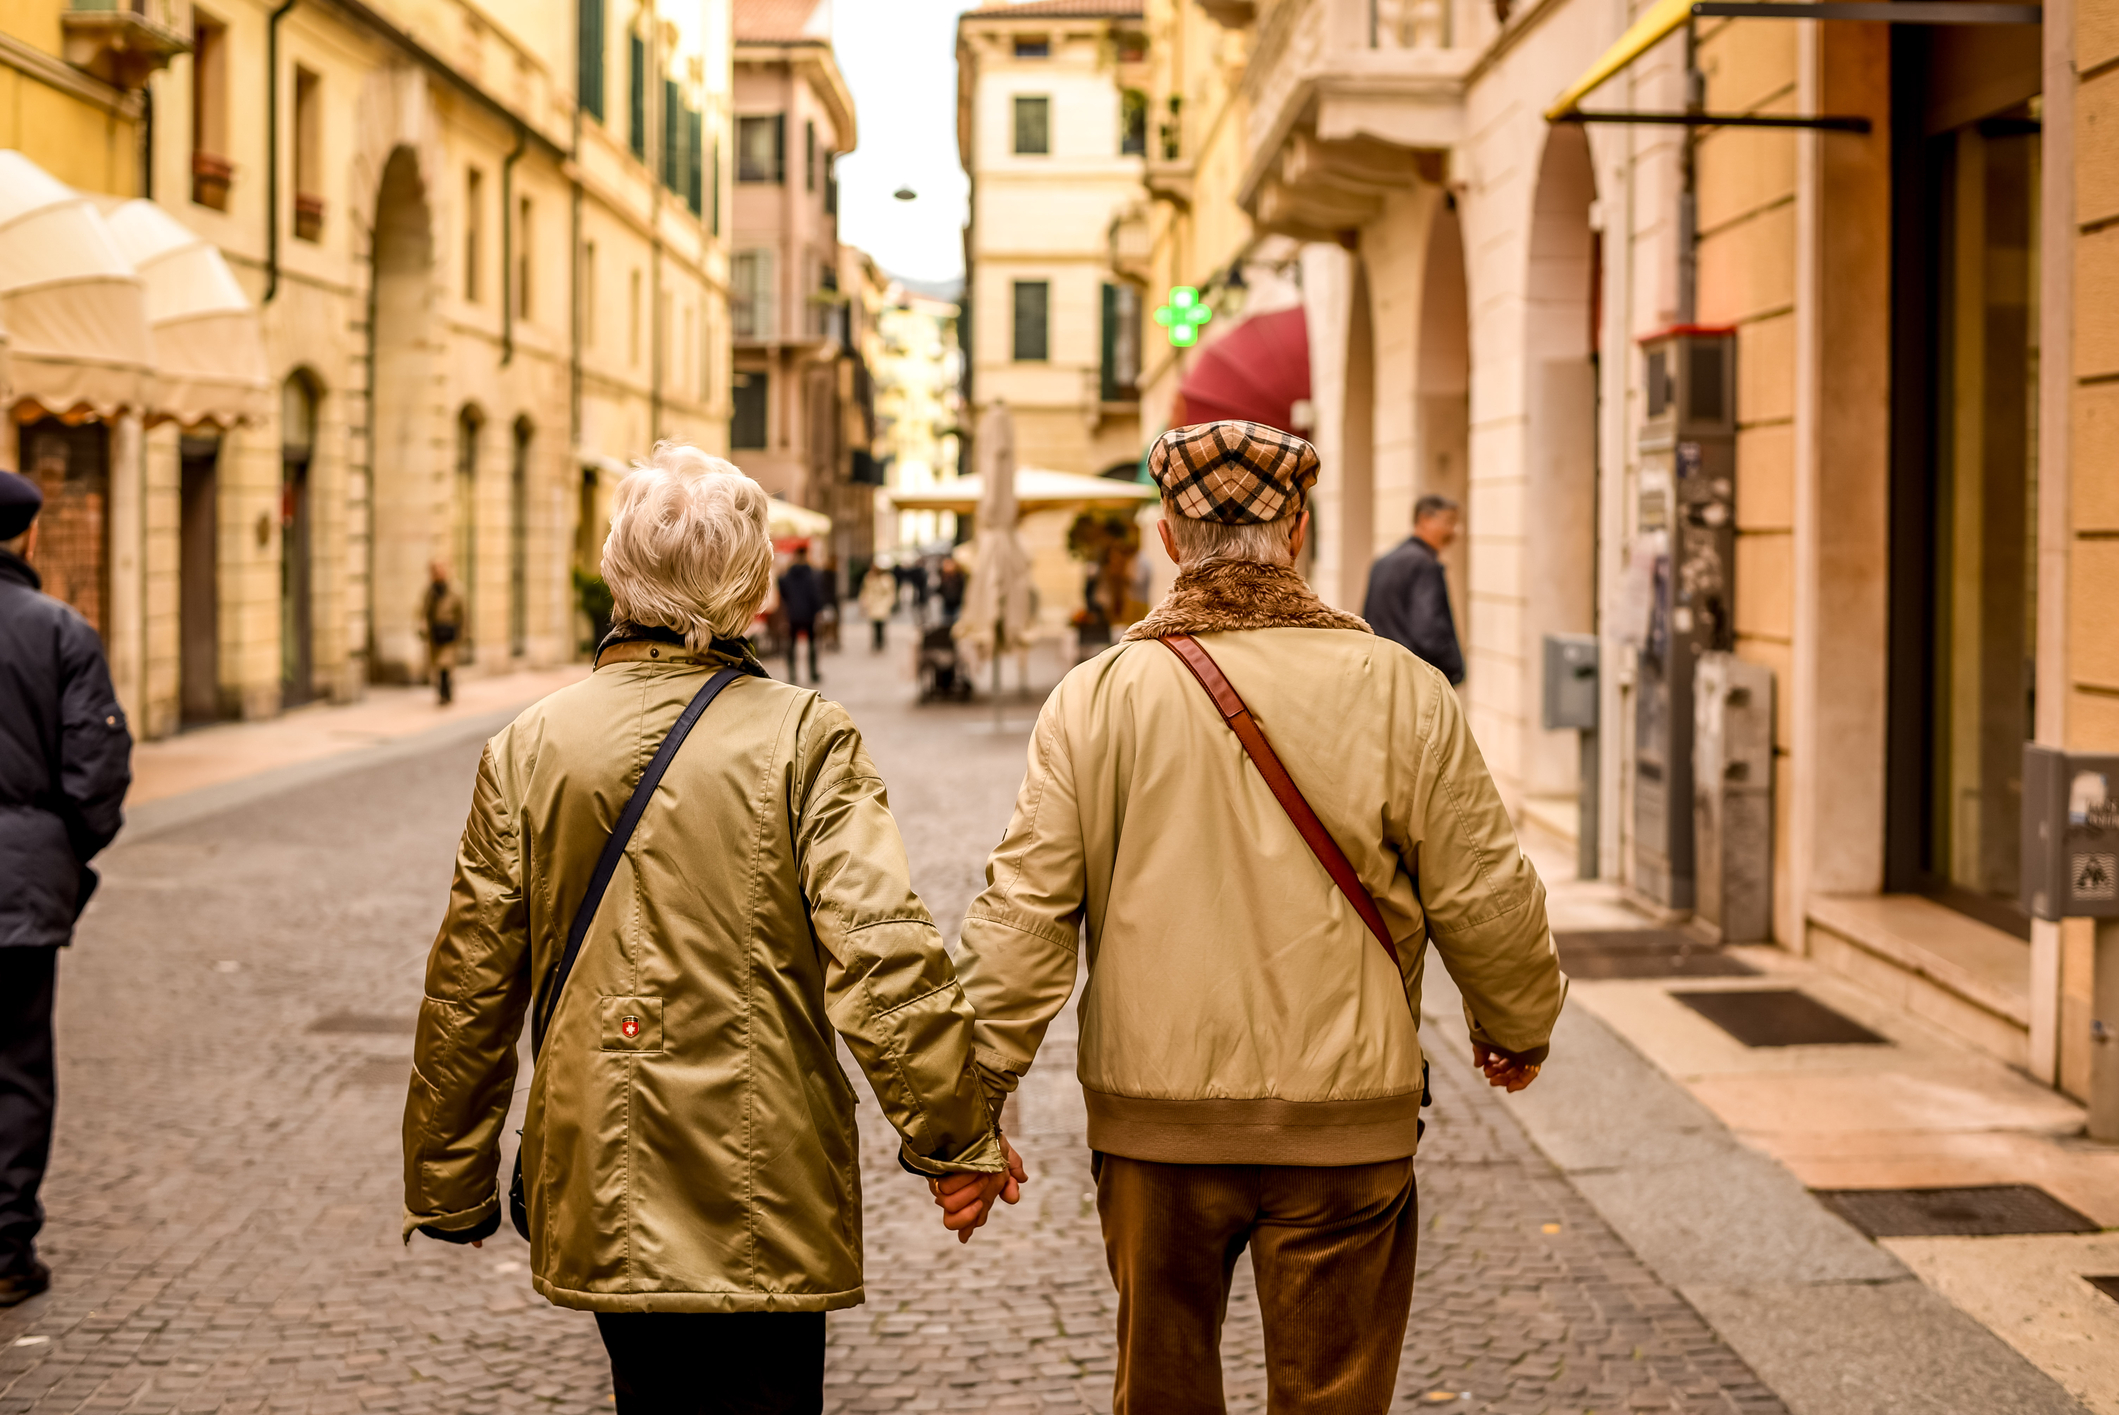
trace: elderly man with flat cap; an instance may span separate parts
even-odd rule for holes
[[[1444,675],[1318,599],[1297,571],[1319,459],[1303,440],[1255,423],[1221,422],[1173,429],[1152,446],[1148,465],[1162,493],[1161,541],[1180,571],[1165,601],[1118,645],[1068,673],[1040,713],[1016,810],[963,927],[957,970],[978,1016],[975,1057],[996,1100],[1020,1082],[1087,955],[1078,1055],[1107,1258],[1120,1295],[1116,1413],[1221,1411],[1219,1343],[1234,1264],[1250,1248],[1262,1311],[1272,1411],[1383,1412],[1391,1402],[1410,1305],[1417,1231],[1414,1167],[1426,1068],[1417,1015],[1428,942],[1464,994],[1470,1056],[1492,1084],[1518,1091],[1535,1077],[1565,994],[1543,896]]]
[[[74,925],[97,881],[87,862],[118,833],[128,781],[131,738],[111,684],[99,635],[74,609],[42,593],[40,578],[31,564],[42,497],[34,481],[0,470],[0,1308],[15,1305],[48,1289],[51,1273],[36,1255],[35,1240],[43,1220],[38,1195],[49,1154],[55,1101],[52,1020],[57,950],[70,942]]]

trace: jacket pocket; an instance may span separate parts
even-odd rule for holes
[[[658,1052],[664,1050],[664,999],[659,996],[605,996],[599,998],[601,1049],[605,1051]]]

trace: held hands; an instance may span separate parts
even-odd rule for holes
[[[1473,1062],[1484,1074],[1489,1084],[1513,1094],[1522,1091],[1535,1080],[1541,1069],[1539,1065],[1525,1062],[1510,1054],[1482,1043],[1473,1042]]]
[[[1003,1137],[1007,1168],[1001,1173],[961,1173],[930,1181],[930,1190],[943,1213],[944,1227],[957,1233],[960,1243],[969,1243],[976,1229],[986,1223],[996,1198],[1012,1205],[1019,1202],[1021,1185],[1028,1181],[1027,1172],[1018,1154]]]

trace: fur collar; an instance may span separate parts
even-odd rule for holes
[[[1148,617],[1133,625],[1124,636],[1126,641],[1159,639],[1171,636],[1275,628],[1319,628],[1373,632],[1363,619],[1327,607],[1292,568],[1247,561],[1217,561],[1180,573],[1170,592]]]

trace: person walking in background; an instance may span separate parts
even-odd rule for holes
[[[44,1214],[38,1197],[49,1156],[56,1102],[52,1022],[58,949],[70,943],[75,924],[98,882],[89,863],[118,833],[130,777],[131,740],[96,631],[72,608],[42,593],[40,576],[30,563],[43,496],[34,481],[0,470],[0,1307],[11,1307],[48,1289],[51,1275],[35,1249]]]
[[[1413,534],[1398,547],[1378,559],[1372,567],[1363,614],[1376,633],[1408,648],[1416,655],[1441,671],[1453,686],[1463,683],[1465,667],[1454,623],[1445,574],[1438,556],[1456,538],[1459,522],[1459,505],[1446,497],[1430,494],[1421,496],[1415,504]]]
[[[793,562],[779,580],[778,590],[787,625],[788,681],[798,683],[797,660],[797,639],[807,640],[811,685],[821,683],[817,662],[816,621],[826,602],[822,578],[809,561],[808,546],[798,544],[793,551]]]
[[[1390,1407],[1410,1305],[1418,1229],[1413,1165],[1427,1065],[1418,1026],[1422,958],[1430,939],[1464,995],[1472,1058],[1493,1085],[1519,1091],[1536,1077],[1565,993],[1538,877],[1523,854],[1455,696],[1437,670],[1318,600],[1296,571],[1318,459],[1308,443],[1259,424],[1223,422],[1172,429],[1152,446],[1148,466],[1163,495],[1162,544],[1181,569],[1169,595],[1116,646],[1067,674],[1040,712],[1016,808],[962,929],[957,968],[978,1019],[976,1057],[996,1100],[1017,1086],[1088,957],[1077,1061],[1108,1263],[1119,1293],[1116,1415],[1222,1410],[1219,1343],[1236,1255],[1250,1247],[1263,1319],[1272,1411],[1370,1415]]]
[[[422,601],[423,629],[428,647],[430,666],[440,705],[448,706],[453,700],[453,670],[459,662],[466,609],[461,595],[451,586],[447,563],[437,560],[430,563],[430,582]]]
[[[872,629],[872,652],[882,652],[886,647],[888,622],[895,608],[897,599],[897,584],[891,570],[876,562],[868,570],[860,592],[860,606]]]
[[[900,1164],[928,1178],[963,1174],[945,1222],[966,1239],[1026,1177],[998,1130],[972,1061],[973,1020],[934,922],[910,888],[906,852],[862,736],[842,707],[767,675],[742,634],[767,592],[772,566],[765,491],[726,461],[667,442],[620,484],[602,563],[614,600],[614,625],[589,678],[544,698],[486,744],[448,906],[428,963],[404,1123],[405,1234],[476,1244],[497,1231],[503,1204],[495,1182],[526,1013],[535,1057],[520,1148],[520,1211],[536,1291],[558,1306],[593,1311],[610,1356],[619,1415],[820,1411],[828,1312],[863,1301],[856,1097],[834,1053],[841,1037],[901,1139]]]
[[[944,622],[954,623],[960,614],[967,587],[967,577],[961,565],[952,555],[943,559],[938,570],[935,591],[941,602]]]

